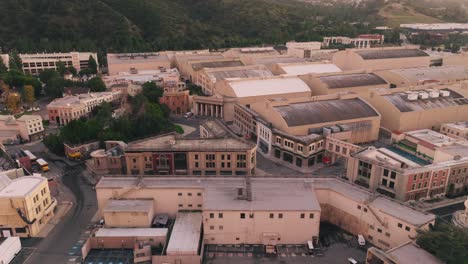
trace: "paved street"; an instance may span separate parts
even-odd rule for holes
[[[446,221],[451,222],[452,216],[453,213],[460,210],[464,210],[464,202],[459,202],[461,203],[454,204],[444,207],[439,208],[429,211],[431,213],[435,214],[439,217]]]

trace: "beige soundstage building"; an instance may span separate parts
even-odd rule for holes
[[[419,229],[425,230],[436,220],[434,215],[417,211],[384,197],[374,195],[361,188],[333,178],[304,179],[300,178],[252,178],[246,186],[245,180],[230,178],[125,178],[103,177],[96,187],[99,209],[99,213],[105,213],[118,201],[128,201],[140,203],[147,214],[159,215],[164,214],[177,220],[182,212],[200,212],[203,216],[200,220],[203,227],[203,244],[263,244],[267,245],[286,244],[304,244],[309,240],[318,240],[320,221],[328,221],[356,235],[361,234],[373,244],[382,249],[389,249],[414,239]],[[147,217],[131,219],[133,225],[149,227]],[[127,225],[126,214],[113,215],[119,218],[117,222]]]
[[[414,48],[374,48],[372,49],[347,49],[343,51],[340,51],[334,54],[332,62],[343,70],[345,71],[354,70],[377,70],[398,69],[420,67],[430,67],[432,58],[424,51]]]

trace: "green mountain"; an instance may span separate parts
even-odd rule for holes
[[[213,48],[266,44],[279,44],[291,39],[302,40],[320,40],[325,35],[353,35],[363,32],[368,32],[371,25],[365,22],[377,23],[377,14],[383,0],[368,0],[370,4],[341,4],[337,5],[321,4],[308,4],[293,0],[0,0],[0,9],[4,11],[0,17],[0,46],[4,52],[13,49],[23,52],[48,51],[90,50],[121,52],[152,50]]]

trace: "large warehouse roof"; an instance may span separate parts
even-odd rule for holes
[[[431,109],[457,106],[466,105],[468,104],[468,99],[457,93],[452,90],[447,89],[450,93],[450,95],[445,97],[441,96],[434,98],[421,99],[411,100],[408,99],[408,94],[404,93],[395,93],[387,95],[383,95],[384,99],[395,106],[400,112],[407,112],[427,110]],[[415,93],[426,93],[426,91],[422,90],[420,91],[412,91]]]
[[[375,74],[371,73],[362,73],[358,74],[350,74],[338,75],[324,76],[320,77],[320,80],[327,85],[329,89],[366,86],[380,85],[387,84],[385,80]]]
[[[295,103],[283,106],[278,106],[274,107],[286,122],[289,127],[332,122],[369,117],[380,116],[373,108],[360,98],[353,98],[351,99],[338,99],[306,102],[300,103]]]
[[[304,64],[281,64],[280,66],[286,74],[291,75],[299,75],[315,73],[334,73],[341,72],[341,69],[335,65],[330,63],[324,64],[317,64],[308,63]]]
[[[268,77],[272,77],[273,75],[270,71],[263,66],[262,67],[254,68],[249,68],[239,67],[227,69],[221,69],[207,72],[207,75],[217,81],[225,79],[234,78],[256,78],[261,77],[259,78]]]
[[[198,70],[204,68],[218,68],[229,67],[244,66],[244,64],[239,60],[222,60],[218,61],[209,61],[192,63],[192,67],[194,70]]]
[[[408,58],[413,57],[420,57],[429,56],[427,53],[421,50],[417,49],[371,49],[367,50],[359,50],[354,52],[363,58],[362,59],[366,60],[383,59]]]
[[[307,84],[300,79],[296,77],[291,77],[289,78],[279,78],[259,79],[236,81],[230,81],[229,84],[236,97],[244,97],[261,96],[268,95],[285,94],[292,93],[309,92],[311,91]]]
[[[445,66],[441,67],[427,67],[417,68],[399,69],[389,70],[398,75],[412,83],[417,83],[423,81],[431,81],[460,80],[464,80],[468,79],[468,67],[460,66]]]

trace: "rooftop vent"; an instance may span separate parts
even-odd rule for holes
[[[425,92],[420,92],[418,95],[420,99],[428,99],[429,98],[429,94]]]
[[[418,96],[418,94],[414,93],[411,93],[407,94],[407,99],[411,101],[417,100]]]

